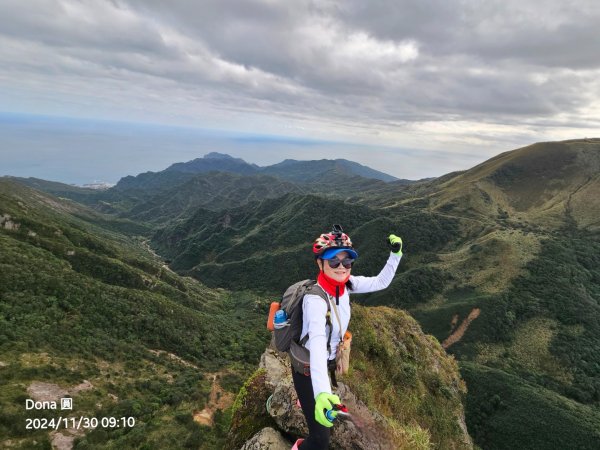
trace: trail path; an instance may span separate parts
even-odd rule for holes
[[[441,344],[444,349],[446,349],[460,340],[463,336],[471,322],[479,316],[481,311],[480,308],[474,308],[469,314],[462,322],[458,328],[447,338]],[[455,324],[454,318],[453,319],[452,328]]]
[[[174,274],[175,274],[163,260],[161,256],[159,255],[150,247],[148,239],[141,241],[143,247],[150,253],[159,261],[161,262],[162,266],[162,268]]]
[[[224,391],[218,382],[218,377],[221,373],[216,373],[212,375],[213,377],[213,382],[208,402],[205,408],[201,411],[194,411],[193,415],[194,421],[203,425],[212,426],[214,423],[213,419],[214,413],[218,410],[224,410],[233,404],[234,398],[234,394]]]

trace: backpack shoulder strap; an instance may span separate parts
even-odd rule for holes
[[[326,321],[326,325],[329,326],[329,333],[327,341],[327,347],[328,357],[331,352],[331,346],[330,344],[332,331],[331,314],[331,304],[328,296],[324,289],[317,284],[316,281],[311,280],[311,284],[307,286],[305,293],[306,296],[308,294],[320,296],[325,302],[327,306]],[[303,347],[309,339],[308,332],[300,342]]]
[[[330,308],[328,300],[328,297],[326,293],[322,287],[318,285],[316,281],[312,280],[311,280],[310,284],[307,286],[305,294],[307,294],[316,295],[320,297],[328,303],[328,311]]]

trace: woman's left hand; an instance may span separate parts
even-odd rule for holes
[[[401,238],[400,237],[393,234],[390,234],[388,238],[388,242],[392,252],[393,253],[399,256],[402,256],[402,249],[403,243]]]

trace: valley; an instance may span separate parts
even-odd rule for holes
[[[213,154],[204,168],[202,159],[175,165],[165,171],[128,177],[108,191],[94,193],[31,179],[0,179],[1,251],[0,376],[2,380],[0,430],[16,442],[34,439],[12,424],[24,419],[17,405],[24,392],[18,385],[32,383],[44,375],[63,387],[87,379],[95,388],[80,393],[82,408],[92,413],[99,398],[111,394],[120,400],[100,406],[105,414],[137,414],[144,426],[128,433],[98,430],[77,438],[74,448],[102,448],[103,442],[118,445],[159,444],[170,435],[184,435],[191,448],[207,448],[226,439],[231,401],[255,367],[270,338],[263,327],[268,304],[293,282],[315,275],[308,243],[334,223],[341,223],[352,239],[360,256],[352,271],[362,275],[375,275],[387,256],[385,237],[392,232],[403,236],[405,255],[392,285],[385,291],[356,297],[356,304],[405,310],[457,360],[467,388],[465,399],[467,426],[475,444],[485,449],[552,448],[595,448],[600,435],[600,139],[540,143],[501,154],[467,171],[419,181],[375,179],[373,173],[344,164],[307,165],[289,161],[270,170],[248,169],[243,161]],[[195,427],[191,410],[204,417],[204,427]],[[32,354],[37,363],[29,367],[19,355]],[[314,174],[315,167],[323,167],[321,177]],[[400,374],[396,390],[406,381]],[[366,355],[363,370],[370,371]],[[545,416],[543,428],[537,418]]]

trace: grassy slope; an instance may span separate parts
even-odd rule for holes
[[[185,446],[214,448],[223,437],[228,417],[221,415],[219,427],[204,429],[191,421],[191,411],[203,409],[211,384],[204,374],[223,369],[239,381],[256,362],[268,337],[256,333],[263,325],[264,304],[253,295],[210,290],[193,280],[182,278],[164,269],[142,248],[132,244],[126,236],[90,225],[70,214],[85,210],[12,183],[1,183],[0,188],[0,215],[18,225],[18,229],[0,229],[0,376],[0,436],[24,448],[32,448],[34,440],[43,448],[48,441],[48,431],[31,432],[24,429],[25,417],[55,417],[53,412],[25,412],[24,405],[28,387],[32,381],[51,382],[68,389],[88,379],[94,388],[74,395],[77,415],[97,416],[134,416],[138,423],[130,430],[95,430],[79,443],[77,448],[134,448],[146,443],[155,448],[180,448]],[[149,350],[169,352],[196,366],[191,366]],[[232,382],[229,389],[235,390],[238,382]]]
[[[599,229],[600,185],[599,181],[600,163],[600,140],[593,139],[536,144],[499,155],[442,183],[436,183],[432,197],[432,207],[444,208],[473,217],[506,219],[511,221],[540,226],[546,229],[555,229],[563,226],[566,210],[579,226],[589,229]]]
[[[462,401],[466,388],[459,375],[456,361],[447,355],[436,341],[422,332],[417,322],[404,312],[382,307],[370,308],[354,305],[351,327],[353,333],[352,368],[348,376],[344,379],[363,401],[371,408],[381,413],[389,419],[406,439],[407,448],[418,448],[415,442],[420,440],[416,435],[425,436],[434,448],[445,449],[470,448],[462,439],[463,433],[459,425],[463,409]]]
[[[473,308],[481,308],[481,316],[473,322],[462,340],[449,350],[462,360],[479,362],[466,378],[469,386],[467,409],[469,427],[473,428],[476,441],[486,448],[557,448],[556,442],[565,442],[563,448],[592,447],[589,431],[600,427],[597,417],[600,403],[600,364],[599,353],[600,293],[598,214],[600,143],[596,140],[535,145],[501,155],[430,189],[429,203],[439,212],[459,218],[465,240],[454,248],[448,247],[432,265],[451,276],[442,292],[419,304],[410,303],[410,295],[396,295],[397,302],[411,311],[427,331],[442,340],[449,335],[453,318],[464,319]],[[495,391],[510,396],[511,401],[504,404],[502,414],[478,414]],[[478,371],[489,371],[489,376],[480,378]],[[591,420],[580,420],[588,411],[591,415]],[[547,417],[541,428],[539,418],[542,414]],[[571,405],[557,409],[557,405]]]
[[[471,363],[463,363],[460,368],[469,388],[467,399],[467,422],[472,435],[481,448],[500,449],[596,449],[600,440],[600,411],[596,409],[566,398],[536,384],[527,382],[518,377],[499,370]]]
[[[188,216],[200,208],[215,210],[222,209],[226,204],[228,208],[238,206],[253,201],[277,197],[289,192],[302,192],[302,188],[288,182],[272,177],[263,175],[243,176],[235,174],[211,172],[212,173],[198,175],[176,187],[159,192],[148,200],[137,204],[125,215],[131,219],[156,223],[167,223],[174,219]]]

